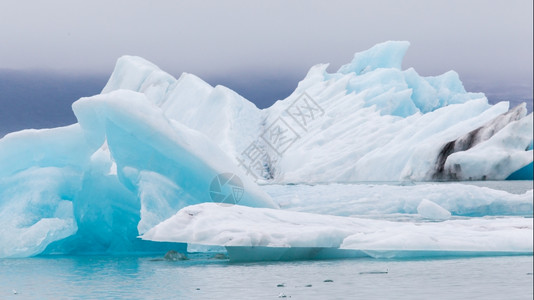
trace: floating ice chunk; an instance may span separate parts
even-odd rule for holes
[[[347,250],[349,256],[367,254],[373,256],[386,255],[390,257],[409,254],[413,256],[452,253],[470,252],[475,255],[500,254],[532,254],[533,231],[531,219],[521,218],[453,220],[436,223],[417,223],[399,222],[321,215],[263,208],[253,208],[241,206],[222,207],[212,203],[206,203],[183,208],[174,216],[154,227],[142,236],[144,240],[179,242],[226,246],[231,260],[249,260],[257,254],[295,259],[303,256],[307,258],[315,252],[321,252],[325,248],[334,248],[331,252],[332,256],[339,256],[341,252],[334,249]],[[241,255],[249,256],[244,259]]]
[[[369,230],[362,219],[356,219],[270,209],[253,209],[248,207],[237,205],[226,207],[211,203],[205,203],[182,208],[177,214],[154,227],[142,236],[143,240],[182,242],[197,244],[228,246],[247,246],[286,247],[339,247],[345,237],[351,234],[353,229]]]
[[[362,184],[294,185],[267,185],[262,187],[284,209],[305,212],[343,216],[361,216],[377,218],[397,218],[400,213],[405,217],[416,216],[421,199],[426,199],[442,207],[455,216],[475,217],[492,216],[517,216],[532,217],[533,205],[532,201],[533,195],[532,189],[516,194],[509,193],[505,191],[458,183],[422,183],[411,185],[373,184]]]
[[[423,199],[419,205],[417,207],[417,212],[423,217],[428,219],[437,220],[445,220],[450,218],[451,217],[451,213],[447,210],[435,203],[426,199]]]
[[[372,256],[379,257],[395,257],[432,256],[432,251],[439,255],[460,255],[468,254],[473,255],[492,255],[501,252],[509,254],[529,254],[533,253],[532,222],[530,218],[517,218],[485,219],[473,218],[466,220],[450,220],[442,222],[424,223],[413,223],[405,222],[399,223],[395,226],[388,226],[384,229],[380,229],[370,233],[364,232],[356,233],[346,238],[341,248],[350,249],[363,249]]]

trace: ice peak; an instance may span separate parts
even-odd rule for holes
[[[408,41],[389,41],[380,43],[367,50],[355,54],[353,60],[348,64],[341,66],[337,73],[347,74],[352,72],[358,75],[371,71],[378,68],[392,68],[401,69],[402,60],[410,44]]]
[[[106,85],[102,91],[102,93],[106,93],[120,89],[126,89],[139,92],[145,92],[146,89],[154,85],[162,85],[167,86],[176,81],[172,76],[162,70],[154,64],[143,58],[136,56],[125,55],[118,59],[112,74]]]
[[[193,74],[185,72],[183,72],[180,76],[177,81],[178,84],[181,84],[195,86],[199,87],[212,89],[213,87],[208,83],[199,77]]]

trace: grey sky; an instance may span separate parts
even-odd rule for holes
[[[96,1],[67,0],[31,1],[2,0],[0,4],[0,68],[23,69],[50,69],[94,73],[110,73],[117,58],[124,54],[138,55],[146,58],[177,77],[183,70],[204,77],[223,76],[228,73],[241,76],[264,74],[271,77],[287,73],[302,75],[315,63],[331,62],[331,72],[350,60],[355,52],[364,50],[379,42],[387,40],[410,40],[411,46],[404,61],[404,68],[413,67],[422,75],[437,75],[451,69],[456,70],[469,88],[483,91],[501,86],[505,91],[503,97],[511,96],[532,98],[533,32],[532,0],[471,1],[399,1],[225,1]]]

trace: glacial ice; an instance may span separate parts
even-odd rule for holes
[[[243,207],[225,210],[210,206],[193,206],[185,208],[173,217],[158,225],[142,238],[150,240],[190,242],[196,245],[205,243],[205,248],[225,246],[232,261],[244,261],[345,258],[353,257],[411,258],[416,257],[471,256],[528,254],[533,250],[527,247],[529,240],[520,248],[516,242],[522,239],[514,233],[516,229],[526,229],[527,235],[532,233],[533,189],[515,194],[490,188],[458,183],[445,184],[429,183],[411,185],[377,184],[361,184],[300,185],[267,185],[262,187],[281,207],[283,212],[251,209]],[[341,230],[345,229],[354,232],[369,230],[364,236],[353,235],[362,238],[358,244]],[[496,232],[488,233],[486,229],[510,225],[511,232]],[[339,242],[328,243],[328,238],[337,237],[349,246],[341,246]],[[345,226],[346,222],[359,222],[361,228],[350,225]],[[503,237],[512,233],[517,240],[508,240]],[[296,241],[285,244],[280,240]],[[390,242],[380,243],[381,239]],[[372,246],[365,246],[372,242]]]
[[[451,217],[451,213],[447,210],[435,203],[427,199],[422,199],[420,203],[417,207],[417,211],[419,215],[427,219],[436,220],[446,220],[450,218]]]
[[[27,131],[8,135],[0,141],[0,160],[2,164],[0,183],[0,211],[4,225],[0,229],[2,238],[0,257],[28,256],[42,253],[49,244],[52,253],[121,253],[151,248],[139,243],[137,236],[172,215],[181,208],[191,204],[211,201],[209,194],[209,184],[213,177],[222,172],[233,172],[242,178],[245,192],[241,200],[244,205],[263,207],[278,207],[267,195],[234,164],[205,136],[177,122],[164,118],[162,111],[151,105],[144,94],[123,90],[119,90],[89,98],[82,98],[72,106],[80,124],[51,130]],[[13,237],[23,237],[20,245],[11,242]]]
[[[10,177],[0,179],[0,257],[21,256],[31,256],[41,253],[49,243],[73,235],[78,229],[75,219],[72,199],[81,182],[81,172],[71,168],[51,167],[44,167],[40,168],[31,168],[20,172]]]
[[[442,256],[463,254],[482,255],[489,253],[493,255],[533,254],[533,234],[532,219],[524,218],[502,218],[494,219],[474,218],[467,220],[452,220],[434,223],[393,222],[389,221],[333,216],[263,208],[252,208],[238,205],[227,207],[220,206],[213,203],[204,203],[183,208],[174,216],[157,225],[142,236],[143,239],[155,241],[178,242],[224,246],[228,248],[230,259],[238,261],[254,260],[258,258],[254,252],[259,251],[264,260],[280,259],[281,250],[292,251],[291,258],[312,258],[310,252],[326,252],[331,251],[333,256],[342,257],[343,253],[335,250],[352,250],[344,254],[350,257],[359,256],[384,257],[388,258],[430,256],[435,252]]]
[[[105,93],[124,88],[145,94],[153,104],[159,107],[168,119],[177,121],[204,134],[214,142],[237,164],[254,142],[266,153],[258,162],[264,169],[252,171],[262,179],[277,183],[300,183],[416,180],[502,180],[532,162],[532,152],[526,148],[532,140],[532,115],[527,116],[526,107],[520,106],[510,115],[508,101],[491,106],[482,93],[467,93],[454,70],[436,77],[421,77],[414,69],[400,70],[402,59],[410,43],[404,42],[385,42],[355,55],[353,61],[335,73],[326,72],[327,64],[313,66],[289,97],[264,110],[260,110],[241,96],[222,86],[212,87],[194,75],[185,73],[176,81],[154,65],[137,57],[121,57],[109,82],[104,89]],[[451,155],[450,162],[440,162],[439,157],[448,143],[476,130],[485,132],[479,146],[476,163],[468,161],[475,150],[465,149]],[[280,156],[272,140],[265,139],[267,131],[281,124],[280,119],[288,125],[279,128],[294,131],[298,138]],[[300,100],[304,92],[325,112],[312,117]],[[519,134],[506,134],[508,141],[491,138],[507,125],[513,123]],[[308,121],[305,127],[294,118],[296,105],[307,118],[301,121]],[[436,175],[439,168],[446,168],[448,173]],[[139,78],[139,74],[144,74],[144,80]],[[509,157],[503,154],[514,153]]]
[[[137,239],[185,207],[211,201],[209,189],[211,180],[221,173],[235,174],[242,180],[244,193],[238,204],[253,207],[282,208],[334,215],[368,215],[374,218],[394,213],[433,219],[443,218],[450,211],[453,223],[455,217],[503,216],[532,217],[532,202],[524,200],[533,193],[517,196],[471,187],[461,187],[464,195],[439,187],[428,187],[423,198],[417,188],[405,187],[409,196],[397,198],[391,195],[379,201],[371,194],[350,198],[339,196],[356,205],[348,206],[341,201],[320,204],[318,196],[299,186],[298,197],[308,204],[287,206],[282,194],[294,191],[288,186],[268,186],[272,184],[303,183],[352,183],[364,181],[403,181],[532,179],[532,114],[528,114],[524,105],[510,110],[507,101],[490,106],[483,94],[466,92],[457,74],[452,71],[433,77],[422,77],[413,69],[401,70],[402,59],[409,46],[409,42],[385,42],[357,54],[351,62],[333,73],[328,73],[326,64],[314,65],[290,96],[263,110],[228,88],[220,86],[213,87],[194,75],[185,73],[176,79],[140,57],[126,56],[119,58],[112,74],[101,94],[81,99],[72,104],[78,123],[69,126],[51,129],[27,130],[9,134],[0,139],[0,257],[16,257],[50,253],[127,253],[163,249],[166,245]],[[384,193],[397,193],[393,189],[383,188]],[[291,137],[276,135],[284,132],[291,133]],[[438,197],[439,192],[453,198]],[[254,181],[268,185],[260,187]]]
[[[528,190],[519,194],[515,194],[500,190],[459,183],[432,183],[416,184],[406,183],[398,184],[360,183],[358,184],[298,185],[266,185],[262,187],[278,204],[284,210],[341,216],[387,219],[412,219],[419,220],[419,213],[418,208],[424,199],[437,205],[450,213],[454,217],[493,217],[502,216],[533,217],[533,189]],[[440,219],[430,218],[435,221]]]

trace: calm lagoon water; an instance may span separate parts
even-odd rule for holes
[[[225,260],[211,259],[205,255],[191,255],[191,260],[174,262],[164,261],[153,261],[151,257],[105,257],[85,256],[41,257],[0,260],[0,299],[278,299],[284,296],[293,299],[533,299],[533,256],[526,256],[407,260],[349,259],[341,260],[305,261],[236,264]],[[376,270],[387,273],[373,274]]]

